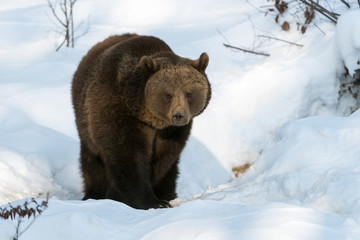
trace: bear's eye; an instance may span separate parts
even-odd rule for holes
[[[190,92],[189,92],[185,94],[186,98],[189,98],[187,99],[192,98],[193,94]]]
[[[168,93],[165,94],[166,99],[172,100],[170,99],[172,99],[172,95]]]

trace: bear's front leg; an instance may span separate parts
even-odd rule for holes
[[[160,199],[169,201],[174,199],[177,197],[176,190],[176,183],[178,175],[178,164],[181,153],[185,145],[187,140],[190,133],[192,122],[184,126],[179,127],[173,126],[160,130],[158,130],[155,138],[152,162],[152,182],[156,196]]]
[[[158,199],[155,194],[151,185],[150,170],[147,162],[148,158],[141,153],[138,153],[139,149],[135,149],[131,150],[130,146],[126,151],[127,153],[117,157],[114,157],[113,160],[107,159],[107,169],[108,173],[111,177],[111,184],[106,194],[106,198],[107,198],[123,202],[132,207],[138,209],[161,208],[170,207],[169,202]]]
[[[97,146],[99,146],[100,154],[104,161],[105,169],[109,183],[109,187],[106,192],[106,198],[120,201],[134,208],[141,209],[157,208],[170,207],[170,204],[166,201],[158,199],[153,190],[151,182],[151,169],[150,165],[153,141],[155,133],[153,129],[134,118],[127,118],[123,117],[119,117],[110,124],[105,125],[102,129],[93,129],[93,134]],[[106,115],[107,119],[111,118],[111,115]]]

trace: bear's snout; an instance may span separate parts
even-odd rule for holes
[[[173,115],[173,119],[176,121],[180,121],[185,117],[183,113],[179,112],[178,112]]]
[[[188,119],[184,113],[180,112],[175,112],[177,113],[174,113],[172,117],[172,121],[173,125],[178,126],[182,126],[187,124],[188,123]]]
[[[175,111],[172,116],[172,124],[176,126],[181,126],[186,125],[189,121],[189,117],[182,111]]]

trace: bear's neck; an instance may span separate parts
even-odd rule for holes
[[[151,113],[151,112],[147,110],[149,109],[145,109],[141,111],[140,110],[139,119],[152,127],[156,129],[163,129],[169,127],[169,123],[167,121],[160,119],[156,117],[152,114]]]

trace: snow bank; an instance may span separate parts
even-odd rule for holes
[[[221,184],[231,181],[232,176],[222,165],[220,160],[215,157],[209,149],[203,144],[191,135],[182,154],[180,163],[179,168],[180,175],[177,184],[177,190],[179,198],[190,198],[193,196],[202,192],[209,187],[215,187]]]
[[[248,171],[232,184],[222,186],[217,189],[213,189],[204,194],[202,198],[228,201],[236,199],[246,204],[264,204],[268,202],[290,202],[296,205],[307,206],[332,214],[354,218],[360,224],[360,195],[358,189],[360,185],[360,169],[358,159],[360,152],[358,144],[360,140],[360,110],[349,117],[314,117],[293,121],[284,125],[273,138],[271,143],[267,146],[259,159],[252,165]]]
[[[218,202],[209,200],[196,200],[172,209],[141,211],[132,209],[123,204],[109,200],[81,202],[50,200],[49,207],[20,238],[25,239],[48,239],[49,235],[53,240],[62,239],[76,240],[87,239],[122,239],[126,240],[147,239],[177,239],[181,240],[196,239],[212,240],[225,239],[270,239],[297,239],[301,240],[312,239],[320,240],[335,239],[357,239],[359,231],[354,229],[354,223],[350,221],[345,222],[340,218],[334,215],[327,215],[312,209],[302,207],[284,203],[273,203],[265,205],[247,206],[235,202],[231,203]],[[14,226],[16,222],[6,221],[0,229],[0,235],[7,239],[11,239],[14,234]],[[25,227],[30,222],[26,219],[21,226]]]
[[[176,239],[180,240],[197,239],[211,240],[230,239],[287,239],[299,240],[358,239],[360,226],[350,219],[345,221],[340,217],[323,213],[316,210],[287,203],[272,203],[257,205],[247,205],[237,202],[228,202],[208,200],[195,200],[171,209],[151,210],[145,211],[133,209],[121,203],[108,200],[97,201],[89,200],[85,202],[50,200],[48,207],[27,231],[22,235],[20,239],[48,239],[49,235],[53,240],[62,239],[75,240],[104,238],[105,239],[135,240],[140,239]],[[10,239],[14,236],[16,221],[1,221],[0,235],[5,239]],[[25,219],[21,225],[21,230],[25,228],[30,221]],[[13,204],[18,204],[22,201],[18,201]]]
[[[0,105],[0,130],[1,134],[0,143],[0,167],[1,171],[0,180],[1,184],[0,203],[6,203],[27,196],[42,196],[49,192],[53,195],[62,198],[79,198],[81,186],[78,170],[77,156],[79,151],[77,142],[65,135],[37,124],[22,112],[8,109]]]
[[[347,12],[342,14],[337,23],[336,34],[337,47],[339,51],[340,56],[348,70],[351,75],[354,75],[356,70],[360,70],[360,29],[357,23],[360,22],[360,9],[355,9]]]
[[[210,63],[215,65],[217,73],[210,71],[209,77],[215,84],[215,91],[213,99],[204,115],[199,117],[195,123],[193,135],[206,145],[224,165],[228,170],[233,166],[254,162],[260,155],[269,140],[282,124],[294,119],[317,115],[333,116],[343,114],[348,106],[339,106],[338,94],[340,83],[338,79],[338,74],[344,71],[343,65],[339,59],[333,33],[329,31],[326,37],[317,42],[311,42],[302,49],[292,48],[289,53],[283,51],[289,47],[278,46],[278,52],[266,59],[258,59],[256,63],[251,63],[259,56],[253,56],[237,54],[238,62],[227,60],[225,64],[220,65],[217,59],[210,59]],[[221,44],[221,36],[217,44]],[[223,33],[231,35],[235,33]]]

